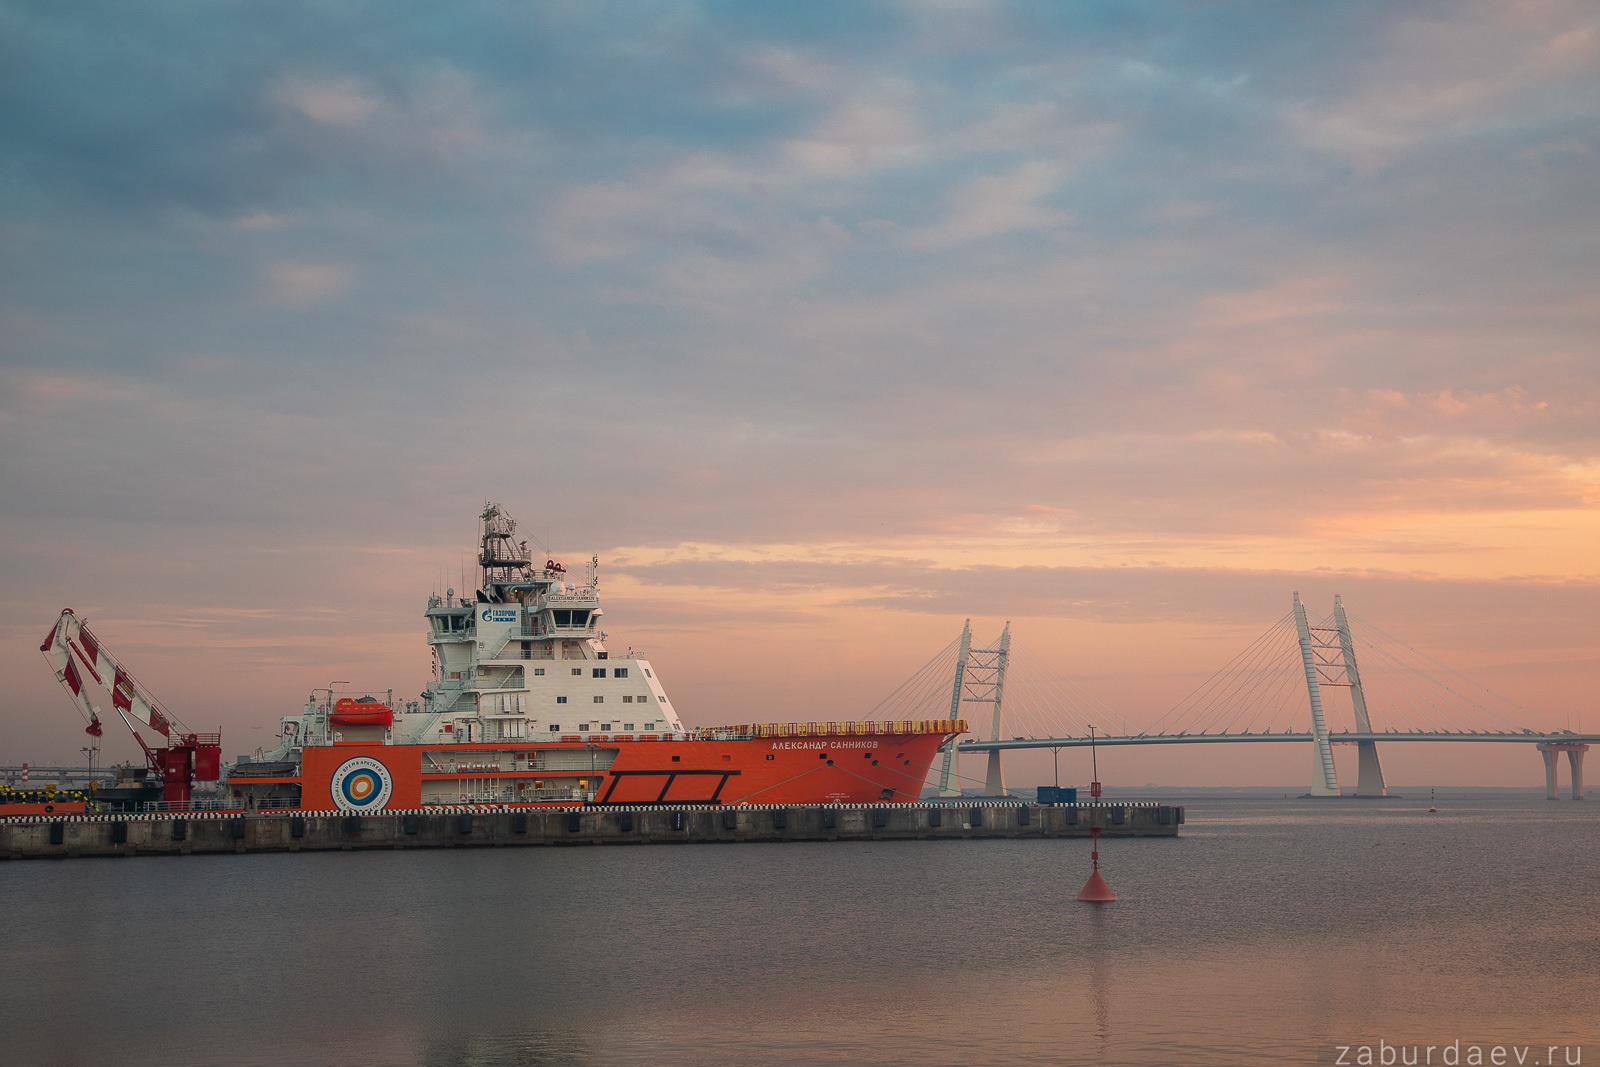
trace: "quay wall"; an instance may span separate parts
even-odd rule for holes
[[[1107,837],[1176,836],[1185,814],[1182,807],[1150,804],[1042,805],[988,802],[954,806],[927,804],[852,806],[597,806],[511,810],[500,808],[439,808],[358,816],[337,812],[104,814],[0,818],[0,859],[373,849],[936,839],[1087,837],[1097,825]]]

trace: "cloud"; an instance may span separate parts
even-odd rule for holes
[[[1179,621],[1267,627],[1288,609],[1288,592],[1303,587],[1345,592],[1347,600],[1371,599],[1390,612],[1406,596],[1425,596],[1433,610],[1447,611],[1446,604],[1501,605],[1505,611],[1524,611],[1518,601],[1535,600],[1566,618],[1580,614],[1600,596],[1600,574],[1579,582],[1551,576],[1497,580],[1425,580],[1401,571],[1342,571],[1335,567],[1306,571],[1138,566],[1088,567],[1056,566],[938,566],[926,561],[891,559],[847,561],[685,559],[644,565],[620,564],[616,569],[648,585],[784,595],[824,593],[839,612],[865,606],[947,615],[1054,617],[1142,623]]]
[[[1385,165],[1430,142],[1482,136],[1520,124],[1561,122],[1595,105],[1594,88],[1584,68],[1596,53],[1596,25],[1592,20],[1573,26],[1574,19],[1593,19],[1593,12],[1578,5],[1557,3],[1542,5],[1472,5],[1472,16],[1415,13],[1396,22],[1372,52],[1359,61],[1346,91],[1328,99],[1292,103],[1283,111],[1290,129],[1312,146],[1346,156],[1365,169]]]
[[[1048,163],[1030,162],[1009,173],[973,179],[951,195],[945,217],[931,226],[913,231],[907,235],[907,242],[912,248],[934,249],[1023,230],[1049,230],[1066,224],[1071,216],[1044,206],[1043,202],[1054,192],[1061,177],[1061,169]]]
[[[346,130],[361,127],[382,105],[382,101],[354,79],[310,80],[293,77],[280,82],[274,89],[273,95],[294,111],[320,124]]]
[[[304,310],[340,296],[348,287],[353,276],[353,269],[350,264],[277,261],[266,265],[266,278],[267,298],[272,302],[290,310]]]
[[[1142,7],[856,4],[796,14],[780,6],[634,8],[461,4],[441,23],[425,5],[399,0],[379,33],[358,32],[365,15],[330,8],[182,10],[107,3],[1,12],[0,142],[9,165],[0,232],[0,490],[7,502],[0,601],[18,610],[68,594],[131,623],[180,584],[186,620],[233,603],[346,602],[382,587],[384,619],[409,617],[409,593],[459,564],[483,498],[503,499],[545,542],[628,557],[616,580],[664,643],[680,610],[710,647],[794,628],[797,656],[843,639],[868,660],[923,639],[946,612],[1028,610],[1078,625],[1203,627],[1207,602],[1238,624],[1297,577],[1328,572],[1387,591],[1495,588],[1457,621],[1485,645],[1501,616],[1532,620],[1568,582],[1587,597],[1600,533],[1599,218],[1594,210],[1596,17],[1585,4],[1463,4],[1383,15],[1358,4],[1279,11],[1158,3]],[[286,613],[248,622],[263,657],[308,662]],[[1585,666],[1550,667],[1550,692],[1582,693]],[[1548,649],[1593,630],[1564,606],[1571,629],[1535,628]],[[365,658],[402,624],[365,618]]]

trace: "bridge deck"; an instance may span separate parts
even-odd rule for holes
[[[1506,733],[1468,732],[1454,733],[1432,732],[1330,732],[1327,736],[1330,743],[1377,742],[1456,742],[1600,744],[1600,735],[1571,733],[1543,734],[1526,732]],[[1312,742],[1315,738],[1311,732],[1287,732],[1281,733],[1115,735],[1097,735],[1092,742],[1095,746],[1120,746],[1166,744]],[[1091,738],[1084,737],[1034,738],[993,741],[969,741],[959,744],[959,752],[973,752],[1009,749],[1091,747]]]

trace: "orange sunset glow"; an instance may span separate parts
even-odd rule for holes
[[[1594,121],[1600,38],[1591,6],[1554,2],[1403,11],[1357,24],[1331,14],[1309,53],[1280,42],[1299,32],[1264,17],[1103,50],[1092,26],[1040,28],[952,5],[828,32],[880,45],[821,48],[759,19],[672,38],[660,67],[622,50],[516,73],[462,39],[425,64],[397,44],[392,55],[253,55],[238,74],[157,75],[117,33],[41,32],[13,79],[60,106],[5,122],[14,194],[5,198],[0,383],[0,657],[5,763],[78,762],[83,728],[35,649],[60,608],[71,605],[186,722],[222,731],[227,758],[253,751],[319,686],[414,697],[430,676],[421,615],[428,594],[473,589],[477,513],[501,502],[537,548],[575,567],[597,553],[611,643],[647,652],[691,725],[863,717],[972,621],[984,641],[1008,622],[1039,665],[1067,675],[1139,730],[1151,725],[1286,613],[1295,590],[1321,615],[1339,593],[1352,612],[1558,728],[1600,730],[1600,305]],[[1105,754],[1101,774],[1115,784],[1305,787],[1304,746],[1168,746]],[[1384,750],[1391,783],[1539,787],[1542,765],[1526,745],[1409,745]],[[137,100],[110,141],[82,98]],[[1049,781],[1048,752],[1007,755],[1015,782]],[[103,738],[105,763],[138,756],[121,727]],[[1062,773],[1087,781],[1085,758],[1067,753]]]

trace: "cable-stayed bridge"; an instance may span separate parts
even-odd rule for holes
[[[983,793],[998,797],[1006,792],[1001,752],[1016,749],[1192,744],[1306,744],[1311,754],[1310,796],[1341,796],[1332,747],[1353,746],[1357,751],[1356,797],[1387,795],[1379,746],[1400,742],[1525,743],[1534,745],[1544,759],[1548,796],[1556,798],[1559,756],[1567,755],[1574,799],[1583,799],[1582,757],[1599,736],[1566,730],[1463,675],[1365,620],[1352,620],[1337,595],[1327,617],[1312,617],[1296,592],[1290,611],[1190,694],[1143,729],[1023,648],[1011,635],[1009,622],[995,642],[975,643],[969,626],[873,710],[872,718],[968,718],[980,736],[947,745],[938,770],[941,794],[955,795],[976,777],[960,774],[961,756],[986,758]]]

